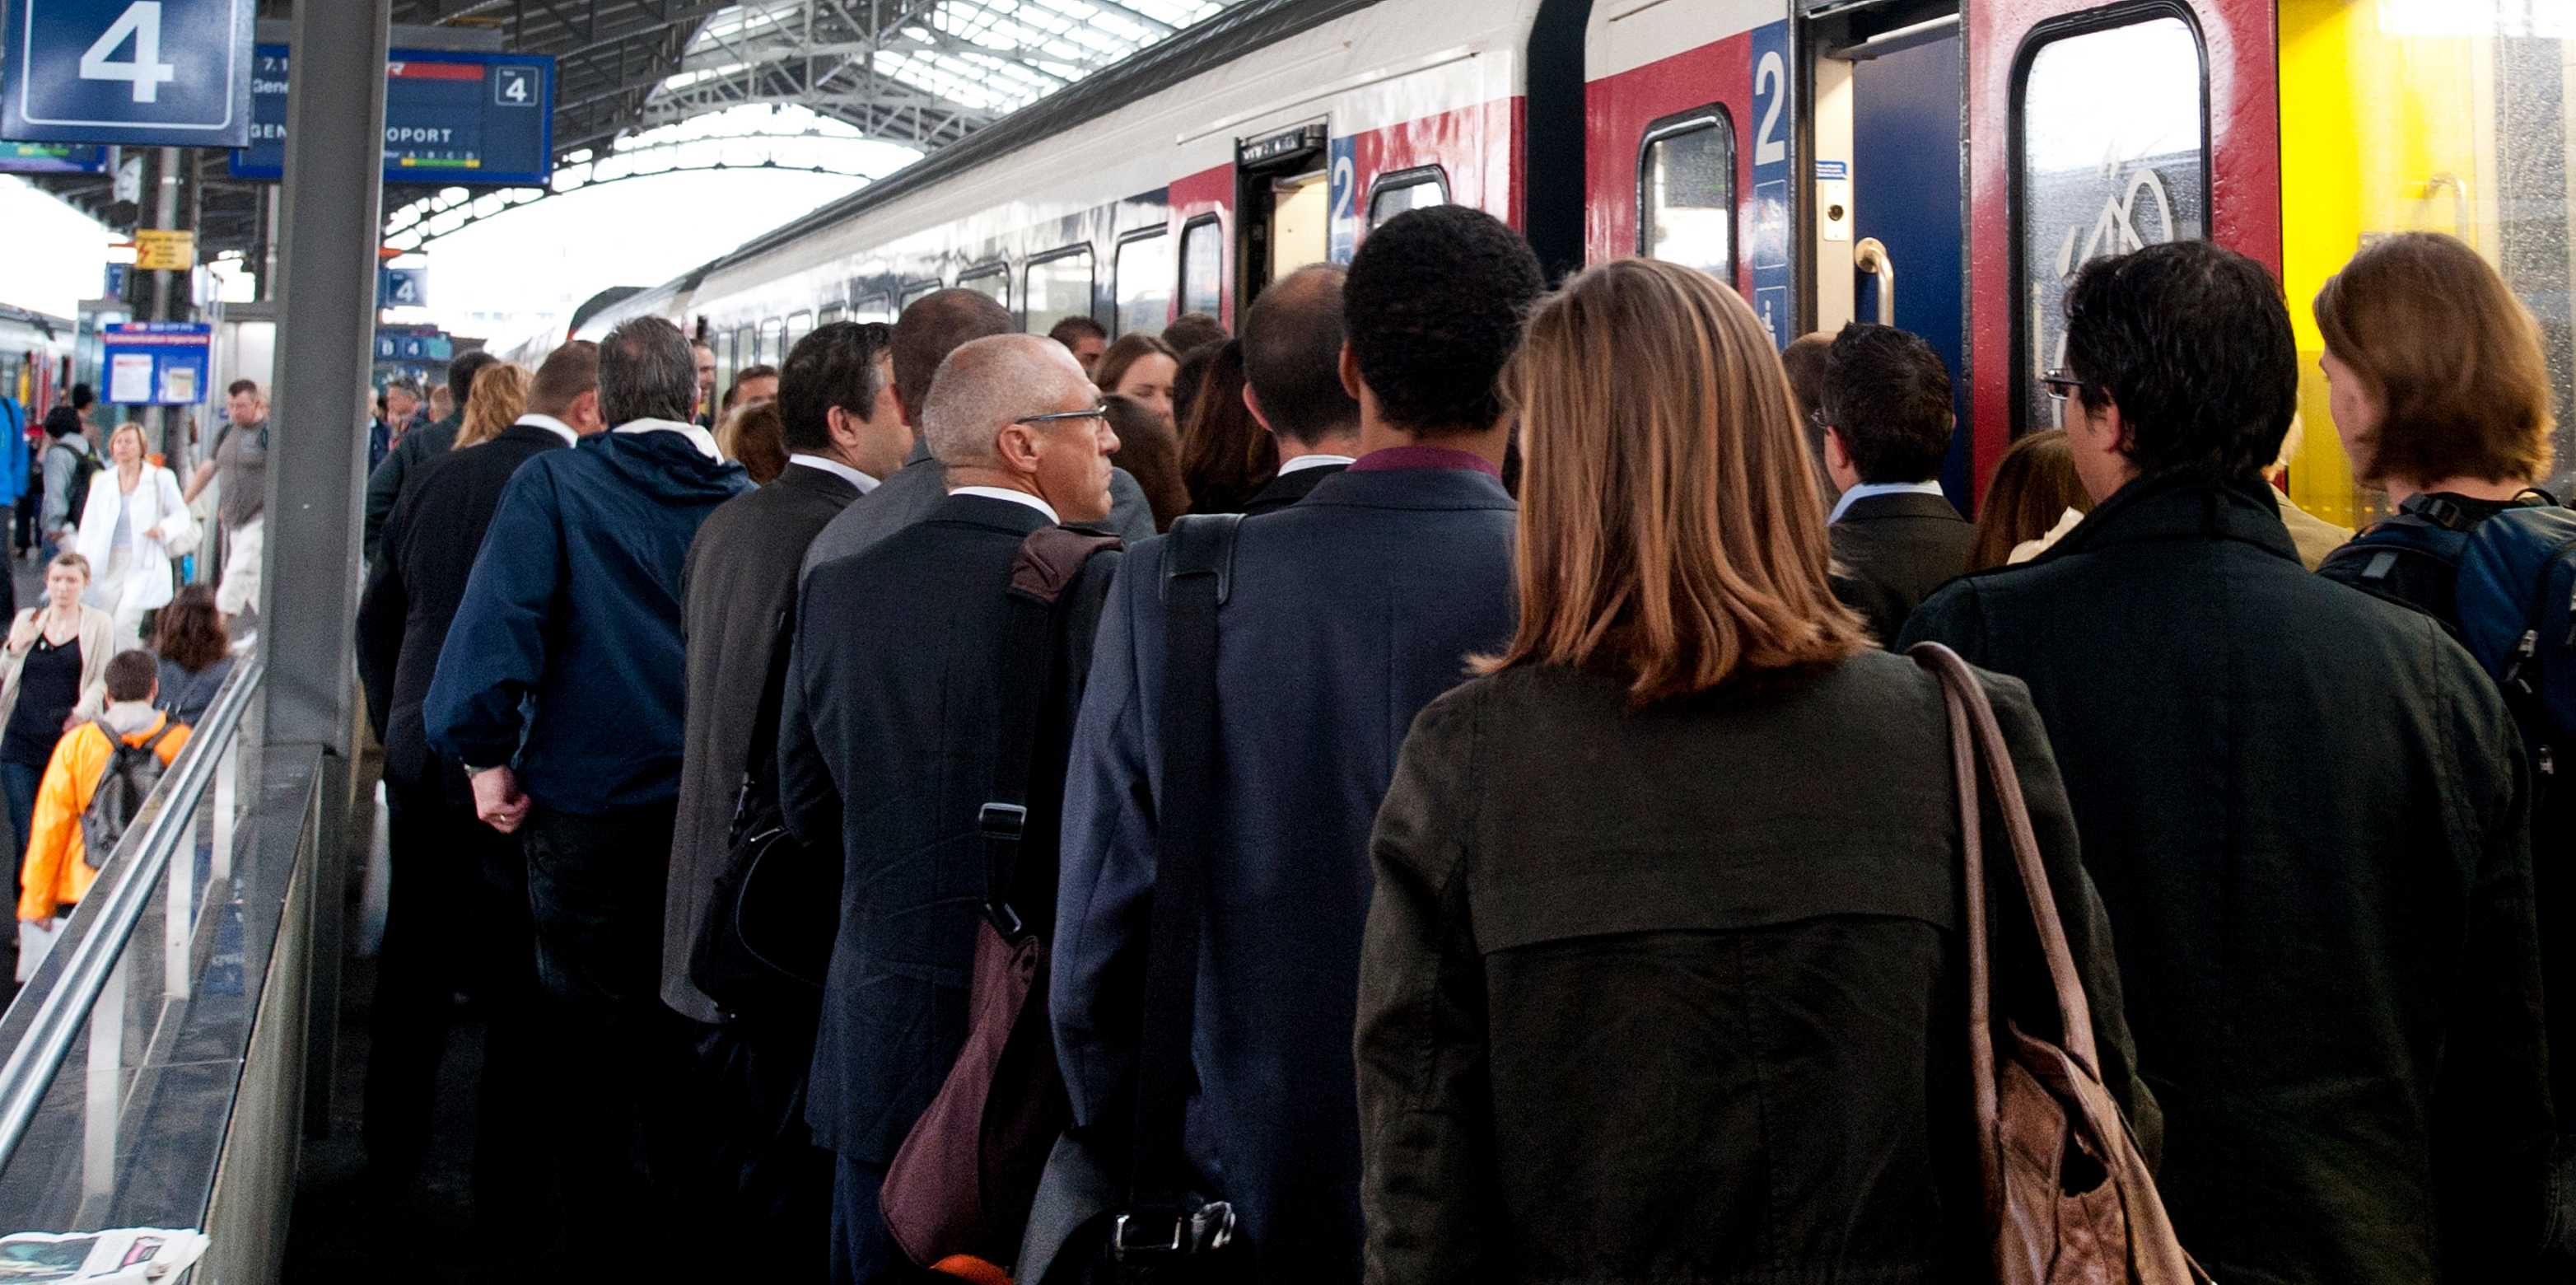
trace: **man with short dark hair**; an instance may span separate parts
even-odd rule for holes
[[[1251,516],[1287,507],[1311,493],[1321,481],[1347,467],[1360,452],[1359,404],[1341,380],[1340,357],[1344,342],[1343,291],[1346,274],[1340,266],[1325,264],[1301,268],[1264,290],[1246,313],[1241,337],[1245,380],[1243,399],[1250,414],[1274,435],[1279,463],[1274,478],[1245,503],[1244,512]]]
[[[454,410],[446,417],[407,432],[368,476],[363,534],[363,559],[372,564],[380,547],[382,528],[400,497],[406,478],[413,469],[453,449],[476,373],[499,360],[492,353],[479,349],[455,356],[449,363],[447,384],[453,395]]]
[[[781,381],[779,368],[766,364],[755,364],[738,372],[724,397],[720,414],[727,414],[757,402],[777,400]]]
[[[1088,316],[1076,315],[1062,318],[1049,330],[1048,337],[1065,346],[1074,356],[1087,377],[1092,374],[1100,357],[1105,351],[1108,340],[1106,328]]]
[[[1882,324],[1847,323],[1828,348],[1819,410],[1825,471],[1839,499],[1831,511],[1829,533],[1840,572],[1834,579],[1836,594],[1863,615],[1881,643],[1899,636],[1907,616],[1929,592],[1964,571],[1974,528],[1951,506],[1936,479],[1955,425],[1949,376],[1939,354],[1916,335]]]
[[[215,504],[224,553],[217,595],[218,607],[229,618],[257,608],[264,554],[264,512],[266,465],[270,436],[269,403],[260,385],[249,379],[237,379],[227,387],[227,421],[218,434],[208,459],[198,466],[182,499],[191,504],[209,484],[220,483]]]
[[[1502,647],[1512,630],[1515,507],[1499,473],[1511,427],[1497,384],[1544,280],[1528,244],[1502,223],[1467,206],[1405,212],[1368,235],[1343,279],[1320,273],[1294,278],[1279,318],[1304,314],[1338,287],[1343,315],[1339,381],[1358,406],[1358,459],[1286,509],[1241,520],[1215,616],[1215,745],[1165,745],[1161,730],[1168,648],[1164,576],[1171,540],[1148,540],[1129,554],[1112,589],[1068,772],[1051,1014],[1079,1130],[1114,1148],[1134,1109],[1132,1098],[1167,770],[1184,756],[1206,764],[1208,833],[1188,837],[1205,863],[1196,1031],[1198,1095],[1189,1108],[1185,1158],[1236,1211],[1253,1258],[1242,1279],[1351,1282],[1361,1278],[1360,1145],[1351,1061],[1362,931],[1372,888],[1367,836],[1414,714],[1465,676],[1465,656]],[[1293,338],[1255,326],[1246,348]],[[1254,396],[1276,416],[1280,382]],[[1189,1015],[1155,1012],[1142,1021],[1189,1023]]]
[[[713,429],[718,411],[715,401],[717,388],[718,365],[714,348],[702,337],[692,341],[692,352],[697,374],[699,391],[695,421],[703,428]]]
[[[1017,332],[1009,310],[980,291],[952,288],[931,293],[908,306],[894,326],[892,346],[893,397],[906,423],[920,427],[940,366],[956,350],[972,340]],[[849,506],[818,533],[802,561],[805,575],[827,561],[853,555],[925,517],[942,503],[949,489],[946,468],[934,454],[926,434],[916,434],[913,450],[901,469],[870,494],[867,503]],[[1103,528],[1132,541],[1153,533],[1153,515],[1140,486],[1124,469],[1111,468],[1112,507]]]
[[[2046,726],[2115,942],[2142,1069],[2165,1113],[2159,1184],[2179,1236],[2218,1279],[2325,1285],[2537,1280],[2554,1118],[2545,1068],[2523,748],[2492,681],[2436,621],[2305,572],[2263,479],[2296,412],[2300,358],[2280,291],[2261,264],[2203,241],[2181,241],[2083,265],[2068,292],[2065,368],[2048,373],[2083,486],[2098,500],[2088,516],[2035,561],[1956,579],[1915,611],[1903,641],[1936,640],[2027,685]]]
[[[1213,316],[1199,312],[1189,312],[1175,318],[1163,332],[1161,338],[1177,353],[1187,353],[1206,344],[1221,342],[1228,337],[1225,327]]]
[[[685,337],[666,320],[645,316],[620,323],[599,345],[599,406],[612,428],[569,450],[543,451],[520,465],[501,496],[446,638],[423,706],[427,745],[466,768],[479,817],[506,835],[524,827],[538,976],[560,1046],[565,1187],[573,1221],[617,1238],[662,1226],[672,1209],[671,1137],[686,1131],[657,1101],[686,1071],[685,1026],[659,1002],[661,928],[682,748],[684,678],[680,584],[689,545],[709,513],[750,486],[740,467],[722,461],[710,433],[690,422],[697,379]]]

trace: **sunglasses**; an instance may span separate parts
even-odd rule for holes
[[[1105,403],[1088,409],[1035,415],[1014,419],[1013,424],[1029,425],[1060,421],[1087,419],[1105,419],[1109,413]]]
[[[2075,378],[2064,368],[2057,368],[2049,371],[2040,378],[2040,382],[2053,400],[2061,404],[2080,394],[2087,386],[2084,382]]]

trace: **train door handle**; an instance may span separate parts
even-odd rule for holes
[[[1883,242],[1873,237],[1865,237],[1856,242],[1853,252],[1855,268],[1872,274],[1878,281],[1877,305],[1879,324],[1894,326],[1895,322],[1896,274],[1892,259]]]
[[[2417,202],[2419,212],[2446,190],[2450,193],[2453,215],[2452,234],[2465,242],[2471,240],[2471,234],[2468,189],[2465,180],[2458,174],[2446,171],[2433,174],[2425,182]]]

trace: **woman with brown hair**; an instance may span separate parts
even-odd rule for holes
[[[525,410],[531,378],[529,372],[514,364],[496,362],[481,369],[475,376],[468,394],[463,419],[452,449],[461,450],[489,441],[516,423]]]
[[[2014,442],[1996,466],[1980,505],[1966,567],[1971,572],[2030,559],[2081,519],[2093,504],[2076,470],[2064,429],[2050,429],[2030,432]]]
[[[1133,476],[1151,508],[1157,532],[1167,530],[1176,518],[1190,511],[1190,493],[1183,482],[1179,442],[1169,421],[1144,403],[1128,397],[1111,394],[1103,399],[1110,428],[1118,438],[1117,465]]]
[[[1167,425],[1175,423],[1173,389],[1179,366],[1179,355],[1172,346],[1156,336],[1131,331],[1111,344],[1102,354],[1092,372],[1093,382],[1105,396],[1122,396],[1135,400],[1161,417]]]
[[[1251,413],[1244,397],[1246,378],[1240,339],[1231,339],[1217,345],[1198,386],[1181,431],[1181,469],[1192,513],[1237,513],[1263,489],[1277,472],[1278,452],[1274,438]]]
[[[715,433],[718,449],[725,458],[742,464],[752,483],[764,486],[775,479],[786,469],[789,457],[785,439],[785,421],[776,399],[760,399],[737,407],[724,415]]]
[[[1689,268],[1628,259],[1586,272],[1537,309],[1507,380],[1526,460],[1517,556],[1519,627],[1508,648],[1415,720],[1372,838],[1376,883],[1363,952],[1357,1052],[1369,1279],[1410,1281],[1958,1279],[1978,1207],[1969,1133],[1958,817],[1945,702],[1935,677],[1876,647],[1831,591],[1823,511],[1782,370],[1762,325],[1738,295]],[[2007,735],[2100,1036],[2104,1075],[2153,1146],[2159,1119],[2136,1081],[2106,924],[2079,865],[2072,818],[2039,720],[2021,686],[1994,678],[1987,687]],[[2038,960],[1998,941],[1999,1003],[2037,984]]]
[[[158,689],[154,704],[183,726],[196,727],[233,669],[228,628],[215,602],[213,590],[205,585],[192,585],[181,589],[172,602],[158,613],[154,650],[158,658]]]

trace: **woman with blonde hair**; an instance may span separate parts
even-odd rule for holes
[[[88,558],[67,550],[51,559],[46,568],[44,604],[16,613],[0,656],[0,789],[19,856],[23,856],[39,788],[62,733],[77,722],[96,715],[106,704],[105,670],[116,651],[111,614],[82,601],[91,579]],[[16,889],[20,861],[7,861]]]
[[[1416,719],[1373,834],[1375,890],[1363,951],[1357,1052],[1369,1279],[1416,1281],[1953,1279],[1972,1267],[1961,1225],[1979,1209],[1969,1134],[1958,811],[1942,687],[1908,658],[1878,650],[1830,590],[1826,522],[1787,384],[1766,332],[1741,298],[1701,272],[1626,259],[1584,273],[1536,310],[1507,380],[1526,462],[1517,554],[1519,627],[1508,648]],[[1989,678],[2100,1036],[2104,1076],[2149,1139],[2159,1131],[2151,1101],[2136,1081],[2106,924],[2078,861],[2072,818],[2040,722],[2020,685]],[[1996,984],[2006,997],[2047,983],[2032,955],[2000,949]]]
[[[148,460],[143,428],[130,422],[117,428],[109,439],[109,466],[93,476],[73,547],[97,570],[85,593],[88,604],[109,611],[114,623],[114,646],[118,651],[140,646],[142,617],[170,602],[176,584],[171,561],[181,551],[193,551],[198,530],[173,472]]]
[[[525,410],[531,378],[528,371],[514,364],[497,362],[481,369],[475,376],[469,391],[461,425],[452,449],[461,450],[489,441],[516,423]]]

